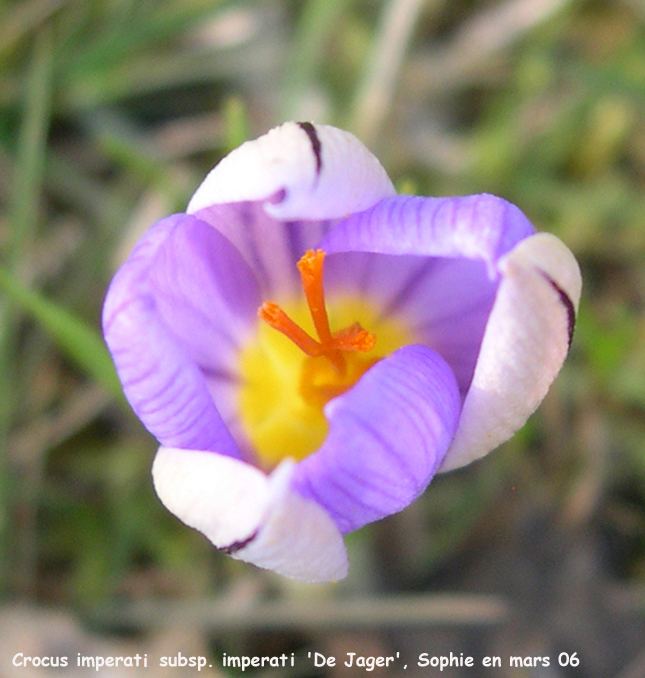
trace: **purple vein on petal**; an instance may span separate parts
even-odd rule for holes
[[[306,249],[303,245],[302,240],[302,223],[298,221],[285,222],[284,227],[286,231],[286,236],[290,251],[290,257],[294,264],[294,266],[304,253]]]
[[[259,245],[261,241],[257,232],[258,228],[258,223],[257,206],[248,203],[244,203],[239,206],[240,225],[241,231],[244,235],[245,246],[250,256],[252,269],[259,280],[261,289],[270,289],[271,283],[271,279],[265,264],[264,257],[260,254]]]
[[[381,312],[381,317],[385,317],[397,313],[400,309],[409,299],[422,284],[432,272],[432,260],[420,259],[419,263],[417,268],[411,268],[410,276],[387,303],[383,308]]]
[[[306,496],[311,492],[330,513],[341,530],[345,532],[401,509],[422,492],[440,463],[454,433],[459,411],[458,386],[449,365],[434,351],[422,345],[411,345],[400,349],[373,367],[352,390],[329,403],[325,409],[330,422],[330,432],[322,447],[299,465],[295,479],[296,487]]]

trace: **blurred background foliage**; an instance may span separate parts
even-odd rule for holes
[[[0,589],[4,598],[73,607],[84,614],[109,601],[245,595],[311,595],[288,583],[215,553],[206,541],[174,520],[155,499],[148,474],[155,446],[125,404],[100,335],[100,308],[111,275],[142,232],[158,218],[182,208],[206,171],[230,149],[288,118],[334,123],[355,133],[377,154],[401,191],[434,196],[492,191],[518,204],[538,228],[558,234],[579,257],[586,285],[570,358],[543,406],[519,435],[483,462],[435,480],[422,499],[406,511],[350,537],[352,572],[347,581],[315,595],[437,591],[484,591],[507,594],[523,611],[537,604],[587,618],[590,613],[571,592],[578,586],[595,595],[611,591],[641,618],[645,605],[645,4],[635,0],[1,0],[0,9]],[[600,627],[579,641],[591,653],[610,611],[590,614]]]

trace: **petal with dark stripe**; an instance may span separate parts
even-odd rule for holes
[[[268,476],[258,469],[242,461],[205,451],[161,447],[153,464],[153,478],[157,494],[166,507],[182,521],[201,532],[216,546],[236,558],[276,572],[288,577],[310,582],[334,581],[346,576],[348,567],[347,556],[342,536],[327,513],[315,502],[303,497],[292,489],[293,462],[285,461]]]
[[[288,122],[271,130],[266,134],[239,147],[222,160],[206,177],[190,201],[187,212],[199,215],[213,205],[246,202],[259,202],[270,216],[279,221],[336,219],[369,208],[384,197],[394,195],[395,191],[390,180],[379,162],[358,139],[349,133],[330,126]]]
[[[499,263],[501,282],[484,336],[472,383],[466,398],[455,439],[441,467],[445,471],[464,465],[482,456],[506,440],[523,425],[542,400],[561,367],[568,352],[572,327],[572,316],[578,307],[581,291],[580,269],[573,255],[558,238],[550,234],[540,233],[524,240]]]

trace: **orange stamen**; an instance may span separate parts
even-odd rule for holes
[[[258,312],[259,317],[291,340],[307,355],[314,357],[325,356],[339,373],[343,373],[347,367],[342,352],[347,351],[369,352],[374,347],[376,339],[375,335],[362,328],[359,323],[355,323],[332,334],[326,308],[323,284],[323,263],[326,252],[320,250],[308,250],[297,263],[305,295],[316,332],[319,340],[317,341],[291,319],[286,314],[277,304],[270,302],[263,303]]]

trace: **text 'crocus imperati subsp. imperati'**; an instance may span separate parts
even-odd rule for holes
[[[297,579],[322,582],[344,577],[349,567],[342,535],[404,508],[423,492],[436,472],[457,468],[482,456],[510,437],[539,405],[567,355],[581,289],[580,270],[571,252],[555,236],[537,232],[517,207],[492,195],[445,198],[398,196],[378,160],[351,134],[329,126],[288,122],[234,151],[211,170],[183,213],[170,216],[152,226],[117,273],[108,292],[104,310],[104,333],[127,397],[138,417],[161,444],[152,469],[157,494],[169,510],[232,556]]]

